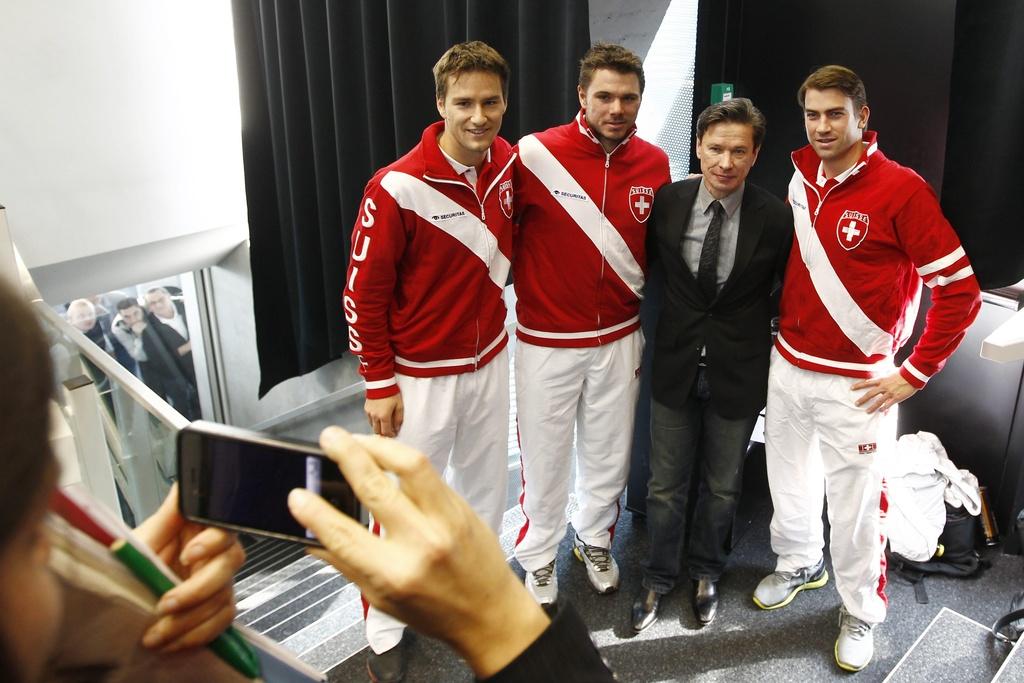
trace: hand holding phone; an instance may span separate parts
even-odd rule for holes
[[[398,618],[422,633],[445,640],[458,651],[481,679],[493,675],[520,654],[544,631],[550,621],[509,567],[495,535],[460,496],[447,486],[422,453],[389,438],[351,435],[336,426],[323,431],[320,442],[326,454],[336,462],[358,497],[386,530],[386,536],[375,536],[354,520],[333,510],[323,499],[299,488],[291,493],[288,504],[298,520],[314,532],[327,549],[310,551],[333,565],[362,589],[364,597],[378,608]]]

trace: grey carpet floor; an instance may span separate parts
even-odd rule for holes
[[[688,586],[682,586],[664,600],[660,620],[640,635],[633,634],[628,622],[632,600],[640,585],[639,564],[647,545],[644,524],[627,511],[620,520],[613,548],[622,572],[622,590],[607,597],[591,592],[582,567],[571,555],[571,533],[563,541],[558,559],[560,599],[571,601],[589,626],[593,638],[621,681],[836,681],[850,678],[833,663],[833,646],[837,631],[839,598],[832,582],[818,590],[802,593],[789,607],[771,611],[759,610],[749,597],[760,578],[774,568],[768,538],[770,503],[766,497],[753,504],[751,520],[739,540],[720,586],[723,596],[718,617],[712,625],[700,629],[691,611]],[[917,604],[912,586],[891,572],[888,592],[890,609],[887,621],[876,630],[876,657],[870,666],[855,676],[858,682],[883,681],[945,607],[985,626],[1007,611],[1011,595],[1024,586],[1024,559],[996,554],[989,558],[992,566],[973,578],[928,577],[929,604]],[[472,673],[442,644],[420,635],[412,651],[408,681],[469,681]],[[924,679],[914,677],[901,680],[972,680],[933,660],[947,654],[948,664],[963,667],[964,639],[937,629],[922,639],[927,661],[937,665]],[[329,672],[330,681],[365,681],[365,653],[359,653]],[[999,647],[986,651],[988,639],[980,638],[978,656],[1005,657],[1009,648]],[[988,662],[980,670],[990,671]]]

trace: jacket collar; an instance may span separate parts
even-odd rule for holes
[[[421,138],[421,147],[424,164],[425,175],[448,180],[461,180],[461,176],[457,173],[440,148],[438,141],[439,136],[444,132],[444,121],[438,121],[425,128]],[[487,150],[486,158],[478,176],[482,176],[484,170],[492,161],[492,147]]]
[[[585,108],[581,108],[575,119],[578,132],[585,137],[598,146],[600,153],[605,154],[604,149],[600,141],[587,122]],[[635,134],[637,130],[635,123],[619,144],[610,152],[613,153],[621,148],[629,142]]]
[[[791,154],[794,166],[800,173],[808,184],[817,187],[821,187],[818,181],[822,176],[822,161],[809,143]],[[863,148],[859,161],[838,177],[836,182],[842,182],[850,177],[859,173],[872,161],[877,161],[885,157],[878,150],[877,131],[865,131],[863,137]]]

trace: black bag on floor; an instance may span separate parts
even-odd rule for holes
[[[887,552],[889,567],[913,585],[917,602],[925,605],[928,601],[927,592],[924,585],[924,576],[931,574],[942,574],[950,576],[963,577],[973,575],[984,565],[975,548],[977,525],[977,519],[963,507],[953,507],[946,503],[946,523],[938,541],[939,545],[935,555],[926,562],[920,562],[907,559],[897,553]]]

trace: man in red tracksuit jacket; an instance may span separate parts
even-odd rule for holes
[[[639,320],[639,305],[646,272],[645,236],[655,192],[671,179],[666,153],[635,136],[635,122],[645,82],[640,58],[618,45],[596,44],[582,59],[578,89],[581,111],[572,122],[521,139],[515,167],[518,222],[513,262],[518,324],[515,366],[518,426],[522,456],[523,492],[521,502],[526,520],[516,545],[516,557],[527,573],[526,586],[541,604],[553,604],[558,593],[554,559],[565,530],[573,434],[576,427],[576,510],[571,521],[576,532],[574,552],[585,565],[591,585],[600,593],[612,592],[619,584],[618,566],[609,551],[628,470],[643,341]]]
[[[351,351],[357,355],[366,385],[365,413],[376,435],[393,436],[424,452],[481,517],[498,534],[507,497],[508,359],[503,295],[512,247],[512,153],[509,143],[497,136],[506,106],[509,68],[502,56],[484,43],[476,41],[452,46],[434,67],[438,111],[443,119],[425,129],[420,143],[404,156],[375,174],[367,186],[354,231],[344,301]],[[404,624],[370,607],[365,621],[371,652],[368,664],[372,680],[401,680],[405,670]]]
[[[916,173],[886,158],[878,148],[876,132],[866,131],[869,113],[864,85],[856,74],[842,66],[826,66],[811,74],[798,91],[809,145],[793,153],[794,172],[787,195],[794,212],[795,237],[784,280],[780,327],[770,368],[766,420],[766,458],[774,512],[771,528],[772,548],[779,555],[775,572],[759,582],[753,601],[765,609],[784,607],[802,590],[824,586],[828,579],[823,558],[822,495],[827,496],[831,535],[831,555],[842,604],[834,655],[839,668],[855,672],[868,665],[873,655],[873,628],[886,614],[883,519],[886,507],[880,463],[895,452],[897,404],[920,390],[954,352],[980,308],[979,286],[959,239],[942,214],[933,191]],[[909,357],[896,369],[892,356],[909,338],[915,322],[922,280],[931,290],[932,305],[922,334]]]

